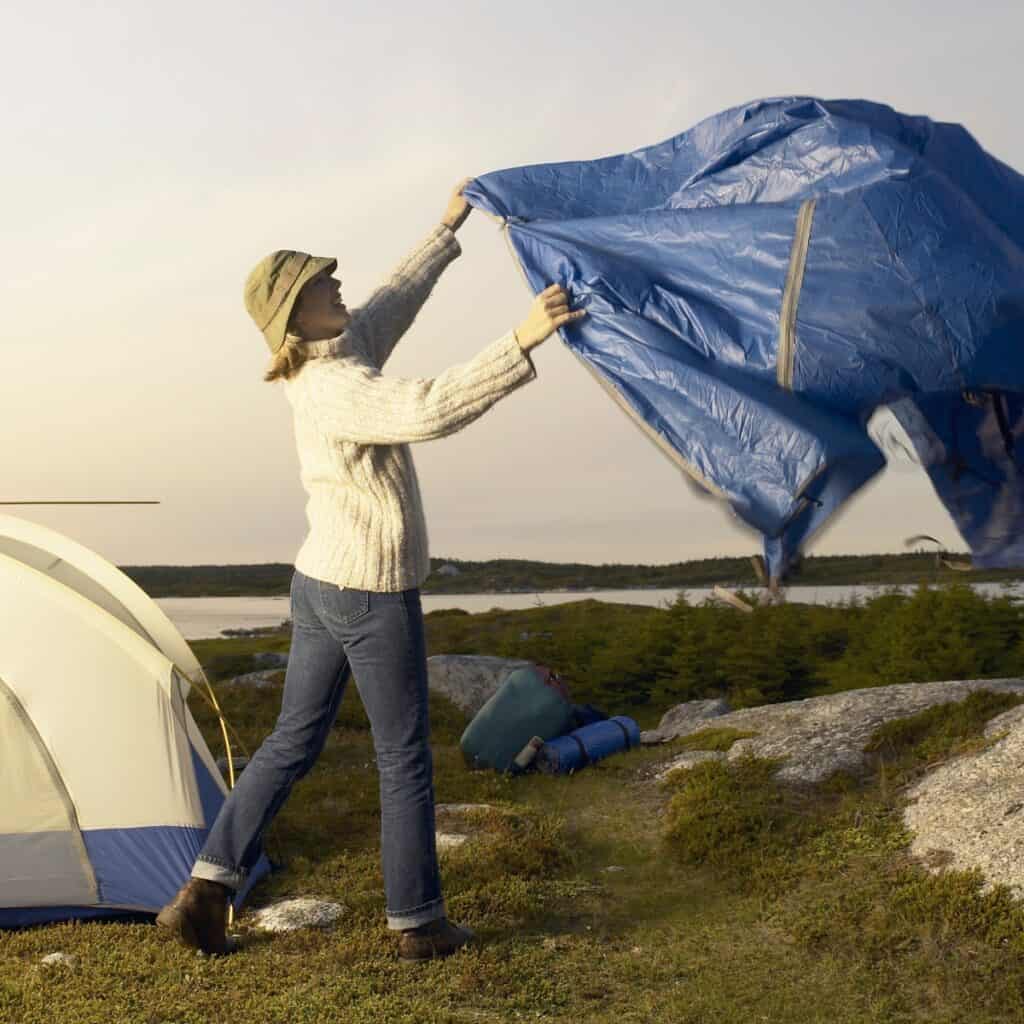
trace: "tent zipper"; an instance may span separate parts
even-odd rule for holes
[[[779,333],[777,357],[777,382],[782,387],[792,391],[793,384],[795,353],[795,327],[797,310],[804,277],[807,256],[816,203],[814,198],[803,201],[798,213],[795,231],[780,312]]]

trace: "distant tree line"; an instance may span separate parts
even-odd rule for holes
[[[760,583],[750,558],[733,557],[707,559],[661,565],[554,563],[507,559],[478,562],[439,558],[432,559],[432,572],[421,589],[427,594],[447,594],[522,591],[648,588],[680,589],[711,586],[756,587]],[[153,597],[236,596],[271,596],[288,594],[293,567],[283,563],[250,565],[128,566],[123,570]],[[794,570],[786,582],[796,585],[837,585],[915,583],[922,579],[939,582],[963,579],[963,575],[942,564],[934,553],[921,552],[896,555],[858,555],[807,557]],[[1024,575],[1016,570],[992,570],[970,573],[971,581],[1016,580]],[[437,572],[443,566],[453,566],[446,574]]]
[[[1024,608],[1008,596],[986,597],[960,582],[937,587],[922,585],[909,595],[891,592],[861,604],[819,606],[794,603],[756,607],[750,614],[717,604],[690,604],[681,596],[668,608],[609,605],[590,601],[505,613],[496,610],[482,615],[440,611],[426,616],[431,653],[474,653],[526,658],[554,666],[573,680],[575,697],[606,705],[609,710],[643,706],[664,707],[687,700],[723,696],[736,708],[862,687],[933,680],[1024,676]]]

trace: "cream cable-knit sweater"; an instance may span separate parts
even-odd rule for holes
[[[305,575],[341,586],[374,591],[396,591],[418,587],[430,572],[427,530],[418,482],[408,443],[443,437],[462,428],[536,374],[511,331],[465,363],[450,368],[432,379],[406,379],[385,376],[379,371],[421,307],[446,266],[462,252],[452,231],[440,225],[396,270],[389,280],[357,311],[343,334],[327,341],[306,343],[312,357],[284,387],[291,403],[303,484],[309,495],[307,510],[310,531],[296,558],[295,567]]]

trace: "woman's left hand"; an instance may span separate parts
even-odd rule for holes
[[[471,208],[462,195],[463,189],[473,178],[465,178],[457,185],[452,194],[441,222],[455,232],[462,225],[471,212]]]

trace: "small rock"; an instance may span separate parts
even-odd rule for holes
[[[331,927],[344,913],[344,907],[340,904],[315,898],[304,897],[285,900],[276,903],[257,911],[254,915],[256,926],[265,931],[275,933],[287,932],[309,927],[322,928]]]
[[[626,869],[622,866],[618,865],[609,865],[600,870],[605,873],[615,873],[624,871]]]
[[[492,810],[492,805],[472,803],[455,803],[451,804],[436,804],[434,813],[438,816],[462,816],[476,814],[486,812]]]
[[[480,823],[473,820],[494,809],[490,804],[458,803],[456,804],[439,804],[435,806],[435,814],[442,827],[436,834],[437,850],[441,852],[453,849],[463,845],[480,830]],[[447,831],[453,827],[459,831]]]
[[[436,846],[439,853],[460,847],[469,841],[469,836],[457,833],[450,833],[436,832]]]
[[[73,955],[58,951],[43,957],[40,962],[42,966],[48,967],[57,966],[62,966],[70,968],[76,966],[78,958]]]

